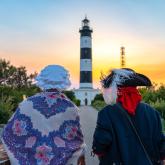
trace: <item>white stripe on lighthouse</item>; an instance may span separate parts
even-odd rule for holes
[[[91,59],[81,59],[80,62],[80,71],[92,71],[92,63]]]
[[[80,83],[80,88],[93,88],[93,87],[92,83]]]
[[[80,47],[83,48],[91,48],[92,46],[91,37],[87,36],[82,36],[80,39]]]

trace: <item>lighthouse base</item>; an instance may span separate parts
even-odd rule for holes
[[[73,91],[75,94],[76,98],[80,100],[80,105],[91,105],[92,99],[93,101],[96,95],[101,93],[99,89],[87,88],[80,88],[78,89],[73,89]]]

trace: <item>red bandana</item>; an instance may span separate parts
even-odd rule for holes
[[[118,88],[118,95],[117,102],[120,102],[125,110],[127,110],[128,113],[132,115],[135,115],[136,108],[138,104],[142,99],[142,98],[137,89],[135,88],[137,87],[121,87],[123,88]]]

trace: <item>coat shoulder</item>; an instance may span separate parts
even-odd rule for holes
[[[107,117],[116,111],[114,111],[115,108],[116,110],[115,105],[108,105],[106,106],[98,112],[98,114],[101,118],[101,115],[103,118],[103,116]]]
[[[147,113],[159,114],[159,113],[155,108],[148,104],[143,102],[141,102],[138,106],[137,108],[142,110]]]

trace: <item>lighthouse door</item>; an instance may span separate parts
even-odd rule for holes
[[[88,101],[86,97],[85,100],[85,105],[88,105]]]

